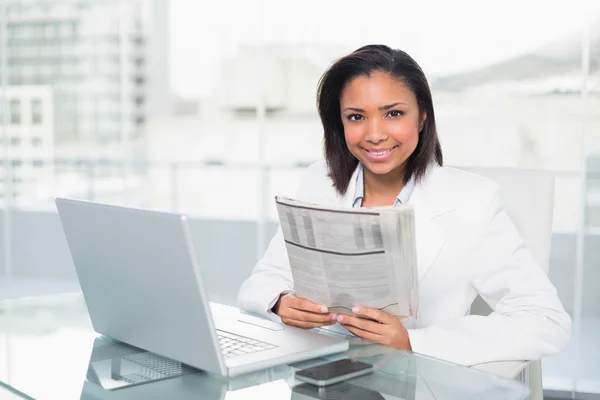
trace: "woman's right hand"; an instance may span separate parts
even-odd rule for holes
[[[327,307],[314,303],[308,300],[296,297],[293,293],[289,293],[280,295],[279,299],[273,308],[273,312],[278,315],[285,324],[305,329],[308,329],[335,324],[337,319],[337,314],[329,313]]]

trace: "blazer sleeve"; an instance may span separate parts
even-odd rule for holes
[[[245,280],[238,293],[238,305],[242,310],[264,316],[275,321],[280,321],[279,317],[275,314],[271,310],[282,293],[293,291],[294,285],[291,269],[280,225],[277,231],[272,239],[262,259],[257,262],[250,277]],[[322,179],[324,168],[324,163],[317,163],[310,166],[304,175],[297,190],[296,199],[316,202],[320,195],[314,184],[315,179]]]
[[[418,329],[408,329],[410,341],[414,352],[465,365],[471,365],[488,362],[514,360],[536,360],[555,353],[567,346],[571,332],[571,321],[558,298],[556,290],[544,272],[527,249],[514,224],[501,207],[497,191],[483,208],[483,217],[478,243],[469,264],[470,277],[474,288],[494,311],[488,316],[468,315],[454,320]]]
[[[270,243],[262,259],[258,261],[252,272],[251,276],[244,281],[238,294],[238,302],[239,306],[242,310],[264,316],[279,322],[279,317],[271,311],[273,307],[282,293],[292,291],[294,286],[293,280],[281,229],[279,226],[277,231]]]

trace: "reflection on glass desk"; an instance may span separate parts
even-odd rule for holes
[[[0,385],[22,398],[45,399],[238,399],[503,399],[529,399],[529,389],[520,383],[419,355],[363,342],[353,343],[348,352],[294,364],[281,366],[233,378],[225,378],[198,370],[99,335],[93,332],[82,296],[77,294],[0,301]],[[376,372],[321,389],[296,380],[294,375],[297,370],[342,358],[354,358],[374,365]]]
[[[179,362],[148,352],[139,350],[122,344],[114,346],[101,346],[100,339],[96,339],[87,372],[87,380],[107,390],[122,388],[129,386],[143,384],[171,378],[197,372],[195,369],[186,366]],[[112,348],[113,354],[106,354],[106,350]]]
[[[292,399],[316,399],[331,400],[335,399],[354,400],[382,400],[386,398],[378,391],[366,388],[350,383],[343,382],[330,386],[322,387],[306,384],[297,385],[292,388]]]

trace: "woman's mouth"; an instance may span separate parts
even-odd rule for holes
[[[379,162],[386,161],[392,154],[397,147],[398,149],[398,145],[389,148],[363,149],[367,158],[371,161],[375,162]]]

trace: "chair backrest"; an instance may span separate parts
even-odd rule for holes
[[[549,171],[486,167],[463,168],[462,169],[493,180],[501,186],[501,199],[503,208],[513,221],[524,240],[525,244],[544,271],[548,273],[551,243],[554,193],[554,175]],[[471,309],[471,314],[488,315],[491,309],[478,297]]]

